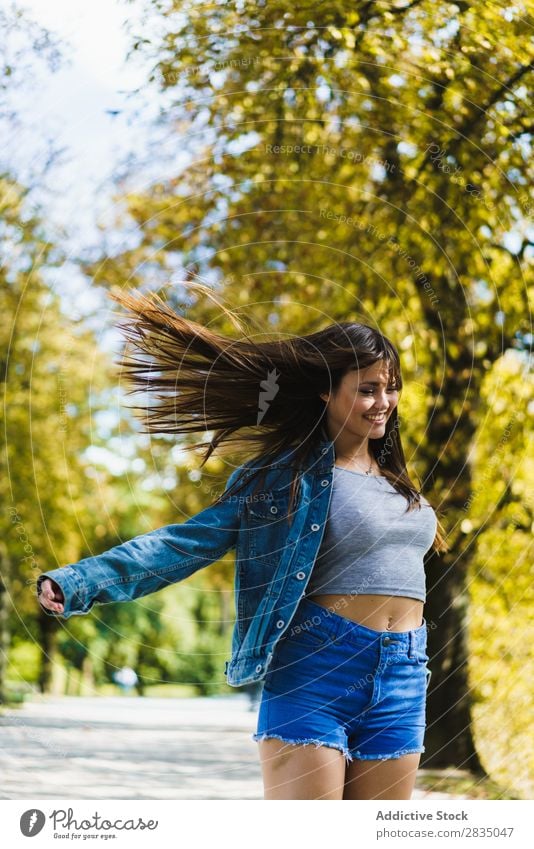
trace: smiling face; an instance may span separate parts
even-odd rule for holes
[[[343,377],[335,393],[325,393],[320,395],[321,399],[327,402],[327,427],[331,438],[336,439],[342,434],[358,443],[368,438],[375,439],[384,435],[387,420],[397,405],[399,397],[399,390],[395,388],[394,380],[383,361],[378,361],[372,365],[360,370],[349,370]],[[375,421],[370,420],[372,415],[382,417]]]

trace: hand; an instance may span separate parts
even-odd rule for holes
[[[47,577],[41,584],[38,599],[42,606],[54,612],[63,613],[64,609],[64,596],[62,591],[58,584]]]

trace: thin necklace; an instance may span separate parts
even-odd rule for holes
[[[372,470],[372,460],[371,458],[371,462],[369,466],[368,470],[365,471],[366,476],[367,475],[370,475]],[[360,469],[361,471],[361,466]]]

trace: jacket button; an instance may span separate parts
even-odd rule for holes
[[[329,480],[327,479],[323,479],[325,480],[321,481],[321,486],[327,486],[329,484]]]
[[[260,664],[259,663],[256,667],[256,672],[260,672],[262,669],[262,665]]]
[[[306,577],[306,573],[302,571],[299,571],[296,575],[296,577],[297,579],[302,580]]]
[[[276,623],[276,627],[278,628],[282,628],[285,623],[284,624],[284,620],[280,620]]]
[[[275,506],[271,506],[270,511],[271,513],[276,514],[278,512],[278,508]]]
[[[314,523],[314,524],[311,525],[311,530],[314,531],[315,531],[319,530],[320,526],[319,525]]]

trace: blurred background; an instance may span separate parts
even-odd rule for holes
[[[353,320],[375,325],[395,343],[401,354],[405,384],[400,409],[408,468],[442,518],[451,550],[426,562],[431,669],[424,767],[431,783],[485,799],[534,797],[533,676],[534,378],[532,368],[534,3],[440,2],[425,0],[302,2],[181,3],[176,0],[33,0],[22,3],[0,1],[0,128],[2,407],[0,578],[0,721],[60,699],[235,699],[248,711],[245,693],[226,686],[224,673],[234,619],[233,554],[160,593],[126,604],[99,605],[91,614],[62,621],[44,615],[36,602],[34,582],[41,571],[76,562],[162,525],[184,521],[217,498],[231,469],[221,458],[212,458],[200,473],[196,456],[183,452],[184,441],[141,434],[116,365],[122,347],[110,288],[159,292],[179,312],[235,339],[237,331],[213,301],[189,295],[183,281],[201,281],[244,320],[252,333],[276,338],[313,332],[335,321]]]

